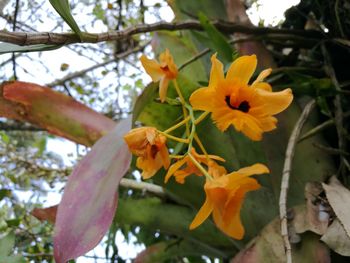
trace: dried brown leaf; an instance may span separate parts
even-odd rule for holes
[[[350,239],[348,235],[346,233],[344,228],[338,219],[335,219],[334,221],[329,227],[326,233],[322,236],[321,240],[327,244],[330,248],[339,254],[345,256],[350,256]]]
[[[322,184],[325,191],[329,203],[340,222],[343,226],[348,236],[350,237],[350,191],[341,184],[337,178],[334,175],[330,180],[329,184]]]

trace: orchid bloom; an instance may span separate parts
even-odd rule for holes
[[[174,62],[173,58],[168,49],[166,49],[165,52],[161,53],[159,57],[159,62],[153,59],[149,59],[144,55],[141,56],[140,60],[143,66],[152,79],[153,82],[157,82],[160,81],[159,88],[159,95],[161,102],[165,102],[168,87],[169,83],[169,80],[175,79],[177,77],[178,71],[176,64]]]
[[[199,110],[208,111],[212,113],[212,117],[218,128],[223,132],[232,124],[236,130],[240,131],[252,140],[257,141],[262,139],[263,132],[271,131],[276,128],[277,119],[273,115],[281,112],[287,108],[293,100],[293,96],[292,92],[289,88],[279,92],[272,92],[271,86],[263,80],[271,73],[271,69],[267,69],[261,72],[255,81],[250,86],[248,83],[256,68],[257,63],[257,59],[255,55],[247,56],[243,56],[235,60],[229,68],[226,77],[224,77],[223,65],[216,57],[216,53],[211,57],[212,65],[209,83],[208,87],[204,87],[197,90],[190,96],[190,102],[194,109]]]
[[[213,213],[213,218],[215,223],[221,231],[236,239],[242,239],[244,235],[244,229],[240,217],[240,211],[246,193],[260,188],[260,184],[255,179],[250,177],[251,175],[269,173],[268,169],[265,165],[259,164],[255,164],[251,166],[243,168],[235,172],[228,174],[216,177],[207,180],[204,187],[206,194],[206,199],[190,226],[190,229],[194,229],[204,222],[208,218],[211,213]]]
[[[168,171],[165,177],[165,184],[169,180],[172,175],[174,175],[175,179],[178,183],[182,184],[185,182],[185,178],[190,175],[194,174],[198,176],[202,176],[203,174],[202,173],[196,166],[188,155],[186,155],[181,159],[176,162],[170,166]],[[216,160],[224,162],[225,160],[222,158],[218,156],[214,155],[201,155],[196,152],[194,148],[191,149],[191,154],[193,157],[198,163],[202,163],[208,166],[209,166],[209,162],[211,163],[212,167],[221,167],[224,169],[226,169],[222,167],[217,164],[212,160]]]
[[[152,127],[142,127],[140,128],[133,129],[124,136],[124,141],[125,140],[130,150],[134,155],[138,156],[136,163],[136,165],[138,168],[143,170],[142,175],[143,179],[147,179],[153,176],[162,166],[166,169],[170,166],[170,162],[168,150],[166,146],[166,137],[162,135],[158,132],[156,128]]]

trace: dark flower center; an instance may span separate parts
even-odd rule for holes
[[[168,65],[166,65],[160,68],[165,72],[168,72],[169,70],[169,69]]]
[[[156,155],[158,152],[158,147],[156,145],[152,145],[151,148],[151,155],[152,159],[155,159]]]
[[[238,105],[240,106],[236,107],[232,105],[231,106],[230,100],[230,96],[226,96],[225,99],[225,101],[228,107],[232,109],[241,111],[245,113],[249,112],[250,106],[248,101],[243,101]]]

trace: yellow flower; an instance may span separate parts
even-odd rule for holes
[[[182,184],[185,182],[185,178],[190,175],[194,174],[198,176],[202,176],[203,174],[202,173],[196,166],[188,155],[187,155],[181,159],[170,166],[168,171],[165,177],[165,184],[169,180],[172,175],[174,175],[175,179],[178,183]],[[221,169],[226,169],[214,162],[212,159],[217,160],[224,162],[225,160],[222,158],[218,156],[212,155],[208,155],[208,159],[205,155],[200,155],[196,152],[194,148],[191,149],[191,154],[195,159],[198,163],[202,163],[208,166],[209,168],[209,162],[210,164],[213,172],[217,170],[221,167]]]
[[[178,72],[176,64],[174,62],[173,58],[168,49],[166,49],[165,52],[161,53],[159,58],[159,62],[149,59],[144,55],[141,56],[140,60],[143,66],[152,79],[153,82],[157,82],[160,81],[159,88],[159,95],[161,102],[165,102],[169,81],[177,77]]]
[[[206,194],[206,199],[190,226],[190,229],[194,229],[204,222],[212,212],[215,223],[221,231],[236,239],[242,239],[244,235],[244,229],[240,219],[240,210],[246,193],[260,188],[259,183],[253,178],[248,177],[254,174],[270,173],[268,169],[265,165],[260,164],[256,164],[249,167],[243,168],[235,172],[215,178],[212,180],[207,180],[204,187]]]
[[[262,133],[276,128],[277,119],[272,116],[283,111],[289,106],[292,101],[293,97],[291,89],[286,89],[279,92],[272,92],[271,86],[267,83],[262,81],[271,73],[271,69],[267,69],[261,72],[257,79],[250,85],[248,83],[256,68],[257,60],[255,55],[247,56],[243,56],[235,60],[229,68],[225,79],[222,63],[216,57],[216,53],[211,57],[212,63],[209,86],[198,89],[190,96],[190,102],[194,109],[212,112],[212,117],[217,126],[221,131],[225,131],[232,123],[235,129],[242,132],[251,139],[255,141],[262,139]]]
[[[125,140],[131,152],[138,157],[136,164],[138,168],[143,170],[142,175],[143,179],[147,179],[153,176],[162,166],[166,169],[170,166],[170,162],[168,150],[166,146],[166,137],[162,135],[158,132],[156,128],[152,127],[142,127],[140,128],[133,129],[124,136],[124,141]]]

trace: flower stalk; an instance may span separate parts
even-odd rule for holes
[[[177,81],[178,70],[168,49],[159,56],[159,62],[142,56],[141,61],[146,71],[155,83],[159,81],[159,94],[161,102],[175,99],[167,97],[168,84],[171,79],[182,107],[182,120],[161,132],[153,127],[144,127],[135,129],[125,135],[125,139],[132,153],[138,157],[136,166],[143,170],[142,175],[144,179],[150,178],[163,167],[167,172],[164,179],[165,183],[173,176],[177,183],[184,184],[186,177],[193,175],[206,177],[204,188],[206,199],[190,226],[190,230],[196,228],[213,213],[214,221],[218,228],[229,236],[238,239],[243,239],[244,229],[240,219],[240,210],[246,193],[260,188],[260,183],[251,175],[269,173],[269,169],[264,164],[256,164],[228,173],[224,166],[217,164],[226,160],[218,156],[209,154],[196,131],[198,125],[210,114],[218,129],[223,132],[232,125],[236,130],[240,131],[253,141],[261,141],[263,133],[276,129],[277,119],[273,116],[287,108],[293,98],[290,88],[279,92],[273,92],[271,86],[263,80],[271,73],[271,69],[264,69],[250,86],[249,81],[255,70],[257,63],[256,55],[243,56],[235,60],[230,66],[225,77],[223,64],[217,59],[215,54],[211,57],[212,67],[208,87],[202,87],[193,92],[187,102]],[[169,134],[185,124],[185,131],[182,138]],[[170,155],[166,145],[167,140],[174,140],[177,144]],[[196,119],[194,109],[203,111]],[[187,149],[181,154],[183,144],[187,144]],[[202,153],[197,153],[193,141],[199,148]]]

